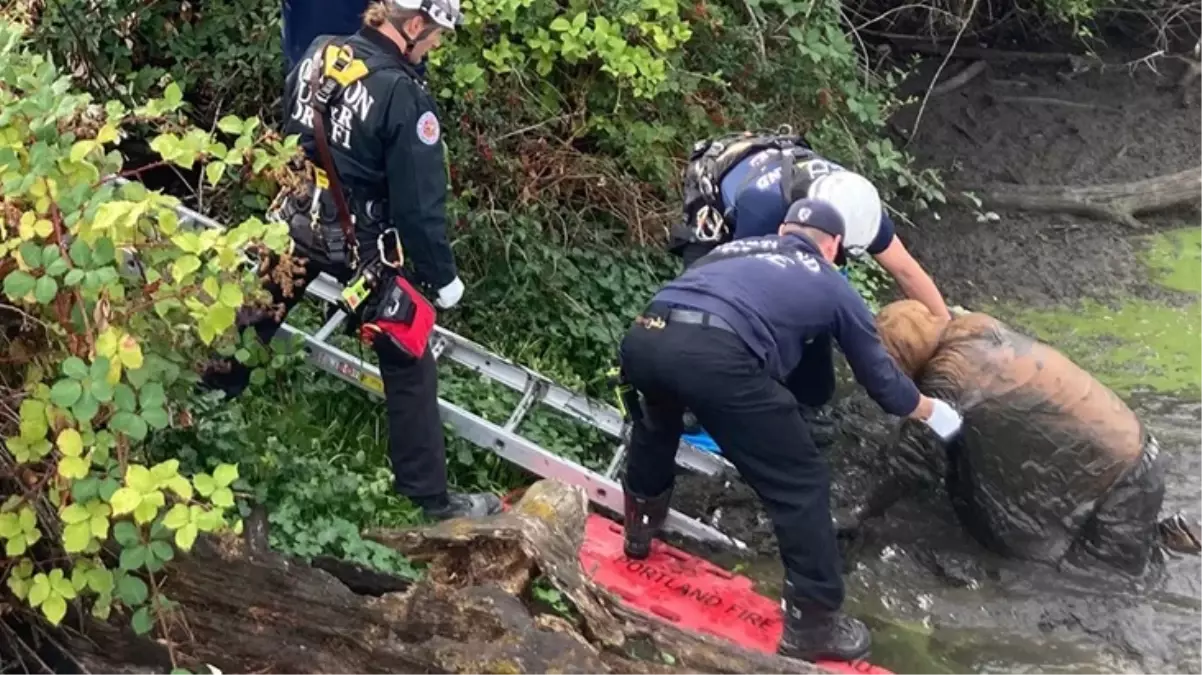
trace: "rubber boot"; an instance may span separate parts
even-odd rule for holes
[[[500,499],[491,493],[480,493],[468,494],[450,493],[444,503],[436,506],[423,507],[423,511],[427,518],[437,521],[441,521],[459,517],[474,518],[480,518],[501,512],[502,506]]]
[[[778,649],[778,654],[811,662],[822,660],[850,661],[867,658],[871,643],[871,635],[865,624],[836,610],[831,610],[798,595],[790,583],[786,581],[782,607],[784,614],[784,626]]]
[[[659,532],[668,514],[672,489],[670,488],[658,496],[650,497],[643,497],[633,493],[625,483],[623,486],[625,499],[624,508],[624,553],[629,559],[641,560],[649,557],[652,541]]]

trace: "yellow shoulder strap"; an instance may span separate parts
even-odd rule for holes
[[[344,88],[365,77],[369,72],[365,63],[361,60],[354,58],[353,51],[349,46],[328,45],[324,57],[324,76],[334,79],[340,86]]]

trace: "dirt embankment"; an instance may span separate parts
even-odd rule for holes
[[[1087,186],[1135,181],[1198,167],[1202,147],[1196,76],[1183,89],[1180,85],[1186,64],[1175,60],[1159,60],[1147,65],[1095,65],[1074,74],[1071,64],[987,63],[984,71],[961,88],[929,100],[910,148],[922,164],[943,170],[949,184],[970,185],[993,184]],[[979,222],[968,208],[946,207],[937,214],[917,214],[914,227],[901,226],[902,239],[953,302],[968,305],[1004,302],[1039,307],[1090,297],[1106,300],[1132,296],[1166,299],[1165,291],[1150,281],[1136,254],[1135,232],[1129,226],[1066,214],[999,212],[999,221]],[[1189,208],[1139,217],[1149,230],[1198,224],[1197,210]],[[899,113],[893,123],[907,130],[912,127],[916,106]],[[945,69],[944,80],[973,62],[953,60]],[[1108,62],[1125,63],[1136,56],[1107,56]]]

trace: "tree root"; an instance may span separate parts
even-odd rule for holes
[[[975,206],[971,199],[957,193],[971,191],[988,207],[1004,210],[1052,213],[1070,213],[1102,219],[1135,228],[1144,227],[1136,216],[1143,213],[1153,212],[1198,202],[1202,188],[1202,167],[1194,167],[1177,173],[1131,182],[1081,187],[1059,186],[1006,186],[1000,185],[960,186],[949,191],[951,198],[960,203]]]
[[[370,537],[427,563],[426,577],[416,583],[389,585],[336,565],[337,577],[357,577],[359,585],[381,591],[379,598],[355,594],[329,573],[269,552],[253,551],[242,539],[206,537],[170,564],[162,590],[183,606],[167,633],[154,640],[134,636],[125,617],[106,622],[85,621],[87,637],[69,637],[69,648],[91,672],[128,672],[169,666],[169,642],[181,665],[203,673],[207,662],[226,672],[493,672],[594,672],[822,673],[812,664],[745,649],[716,638],[689,633],[622,606],[617,598],[597,587],[579,566],[578,550],[583,538],[587,501],[581,489],[548,480],[534,484],[512,510],[489,519],[448,521],[432,528],[371,532]],[[533,613],[525,603],[531,580],[542,575],[574,604],[576,620]]]
[[[931,90],[931,96],[940,96],[948,94],[961,88],[966,85],[987,69],[987,63],[981,60],[973,63],[966,67],[958,73],[945,81],[935,86]]]

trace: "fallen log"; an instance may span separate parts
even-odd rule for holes
[[[74,657],[92,672],[165,672],[172,660],[199,673],[209,663],[225,672],[463,672],[508,673],[531,672],[653,672],[800,673],[821,671],[811,664],[748,650],[716,638],[691,634],[626,608],[590,580],[577,562],[588,505],[583,491],[554,481],[539,481],[512,510],[488,519],[451,521],[429,528],[373,532],[370,536],[427,564],[424,579],[378,597],[357,595],[333,575],[231,537],[200,539],[190,554],[178,556],[169,566],[161,589],[181,605],[178,616],[156,640],[137,637],[120,618],[107,623],[90,621],[85,636],[71,635],[67,642]],[[576,620],[535,613],[525,601],[532,579],[544,575],[574,605]]]
[[[1069,213],[1102,219],[1136,228],[1144,227],[1136,216],[1198,202],[1202,192],[1202,166],[1175,173],[1131,182],[1080,187],[1062,186],[1032,186],[991,184],[974,186],[952,186],[948,197],[961,204],[976,206],[972,199],[959,193],[972,192],[981,200],[984,206],[1000,210],[1029,211],[1051,213]]]

